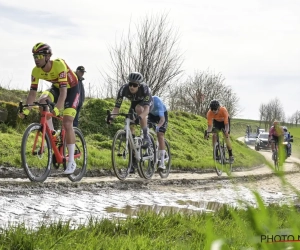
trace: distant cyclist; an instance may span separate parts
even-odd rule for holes
[[[228,149],[229,155],[229,160],[232,164],[234,161],[234,156],[233,156],[231,143],[229,135],[230,133],[230,118],[227,109],[223,106],[221,106],[218,100],[212,100],[210,103],[210,109],[207,113],[207,121],[208,125],[207,132],[211,132],[213,127],[220,131],[224,128],[225,133],[223,133],[225,137],[225,141]],[[216,136],[214,133],[212,137],[213,146],[213,148],[216,142]],[[206,138],[208,137],[207,135]]]
[[[158,151],[159,149],[159,154],[161,158],[160,164],[159,164],[158,168],[164,170],[167,168],[164,164],[165,150],[164,135],[167,129],[168,123],[168,112],[166,107],[162,100],[157,96],[153,96],[153,107],[148,116],[148,121],[149,121],[156,124],[156,129],[159,146]]]
[[[273,153],[275,150],[275,141],[278,144],[283,142],[284,137],[283,139],[284,134],[283,127],[281,127],[279,122],[276,120],[275,120],[269,131],[269,140],[271,143],[271,148]],[[274,154],[272,154],[272,158],[274,161]]]
[[[55,116],[59,115],[61,110],[63,113],[63,123],[66,133],[66,140],[69,158],[64,174],[72,174],[76,168],[76,164],[74,160],[75,142],[75,134],[73,128],[73,121],[76,114],[76,110],[79,100],[79,95],[78,80],[76,75],[69,67],[63,59],[50,60],[52,53],[51,47],[47,44],[42,42],[35,44],[32,50],[34,61],[36,65],[32,70],[30,91],[27,98],[26,104],[31,104],[35,101],[38,88],[39,80],[45,80],[51,82],[52,84],[51,88],[43,92],[38,101],[45,104],[47,100],[56,103],[53,112]],[[24,108],[22,113],[18,116],[23,119],[27,115],[29,114],[31,108]],[[48,116],[47,123],[50,129],[54,130],[52,118]]]
[[[284,142],[287,142],[287,157],[291,156],[292,146],[290,141],[291,137],[290,132],[289,134],[288,130],[286,126],[283,126],[284,136]]]

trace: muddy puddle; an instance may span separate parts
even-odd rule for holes
[[[243,185],[221,182],[213,187],[196,190],[188,187],[174,190],[173,187],[165,187],[163,191],[159,191],[151,188],[143,188],[135,187],[116,189],[111,187],[91,188],[80,189],[68,186],[61,186],[57,184],[51,187],[28,185],[0,187],[0,227],[5,227],[9,225],[15,225],[19,223],[24,223],[28,227],[35,227],[42,223],[55,222],[59,220],[70,220],[72,226],[86,223],[91,218],[101,219],[106,218],[111,219],[115,218],[126,219],[127,216],[137,216],[139,211],[153,211],[159,214],[163,214],[171,212],[192,213],[212,212],[217,210],[225,204],[237,207],[243,207],[245,202],[254,207],[256,203],[252,191]],[[285,203],[292,202],[297,197],[292,194],[286,194],[279,192],[260,190],[259,192],[266,203]]]

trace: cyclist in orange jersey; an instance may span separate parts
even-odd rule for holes
[[[217,129],[218,130],[220,130],[224,129],[225,133],[224,131],[223,133],[225,137],[225,141],[228,149],[230,162],[233,163],[234,161],[234,157],[232,153],[232,148],[230,138],[229,136],[230,132],[230,118],[227,110],[225,107],[221,106],[218,100],[212,100],[210,103],[210,109],[207,113],[207,121],[208,125],[207,132],[211,132],[213,127]],[[214,147],[216,140],[216,136],[214,133],[212,137],[213,147]]]
[[[69,67],[63,59],[50,60],[52,53],[51,47],[47,44],[42,42],[35,44],[32,50],[34,61],[36,65],[32,71],[30,91],[27,98],[26,104],[32,104],[35,100],[39,82],[39,80],[45,80],[51,82],[52,84],[51,88],[43,92],[38,101],[42,103],[46,103],[46,100],[56,103],[53,112],[54,115],[58,116],[62,110],[63,116],[63,123],[66,133],[66,140],[69,158],[64,174],[72,174],[76,168],[76,164],[74,160],[75,142],[75,134],[73,128],[73,121],[76,114],[76,109],[78,105],[80,95],[78,85],[78,80],[76,75]],[[24,108],[23,112],[18,116],[22,119],[29,114],[31,108]],[[48,117],[47,123],[50,129],[54,130],[52,118]]]

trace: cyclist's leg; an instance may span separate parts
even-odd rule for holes
[[[67,96],[65,101],[65,105],[63,115],[63,125],[66,132],[66,142],[68,150],[68,157],[69,157],[66,170],[63,172],[66,174],[71,174],[75,171],[76,167],[76,164],[74,160],[75,142],[75,134],[73,129],[73,125],[74,117],[76,116],[76,112],[77,106],[79,102],[79,90],[78,85],[75,86],[67,90]]]
[[[135,168],[139,167],[138,166],[138,164],[135,156],[133,152],[132,157],[132,165],[129,173],[133,174],[134,172],[135,174]],[[135,125],[133,122],[131,125],[130,123],[130,128],[133,138],[135,137]],[[131,104],[128,112],[131,112],[133,108],[134,111],[137,104],[137,102],[133,102],[135,101],[131,102]],[[133,117],[130,118],[133,119]]]
[[[46,103],[46,100],[48,100],[55,103],[57,102],[59,94],[59,89],[52,86],[51,88],[43,92],[41,96],[39,97],[38,101],[42,103]],[[52,117],[47,117],[47,121],[48,127],[52,130],[54,130],[53,121],[52,122]],[[42,111],[41,107],[40,110],[41,111]]]
[[[143,144],[144,147],[148,147],[151,143],[151,141],[148,135],[147,118],[148,114],[152,107],[152,103],[149,107],[149,105],[145,105],[143,101],[141,101],[136,105],[135,110],[138,115],[141,115],[143,112],[144,114],[144,116],[140,121],[140,125],[142,129],[143,133],[143,139],[144,143]],[[149,108],[147,114],[144,113],[146,107],[148,107]]]
[[[165,141],[164,136],[166,132],[168,124],[168,113],[167,110],[164,114],[165,120],[162,126],[160,126],[159,131],[157,134],[158,141],[159,145],[158,151],[160,158],[160,165],[157,167],[163,169],[167,168],[166,167],[164,164],[165,154],[166,153],[165,148]],[[157,120],[154,122],[158,123],[160,119],[160,117],[156,115],[154,119]],[[151,115],[150,113],[149,116]]]

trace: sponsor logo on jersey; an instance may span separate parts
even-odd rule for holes
[[[66,78],[66,72],[64,71],[60,73],[59,74],[59,78],[61,79]]]
[[[31,79],[31,80],[33,83],[36,79],[32,74]]]
[[[76,109],[79,103],[79,99],[80,95],[81,94],[77,93],[73,103],[72,106],[72,108]]]

